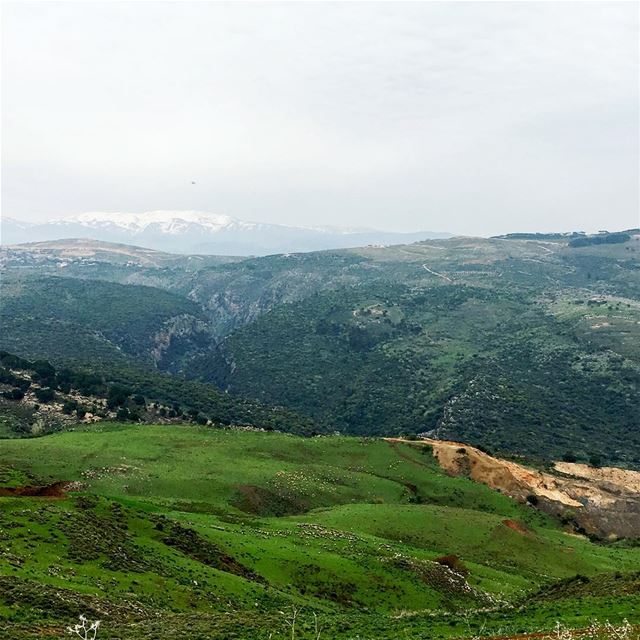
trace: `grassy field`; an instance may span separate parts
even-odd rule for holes
[[[283,434],[180,426],[104,424],[32,439],[0,441],[0,488],[68,481],[77,483],[65,498],[0,497],[0,638],[59,637],[81,612],[103,621],[99,638],[289,638],[291,617],[298,610],[297,638],[315,638],[315,613],[324,638],[397,638],[466,637],[478,632],[503,635],[552,628],[557,619],[573,626],[586,626],[592,618],[640,622],[640,548],[629,545],[602,545],[565,533],[557,522],[484,486],[442,474],[428,451],[374,439],[339,437],[302,438]],[[442,558],[455,555],[453,573]]]

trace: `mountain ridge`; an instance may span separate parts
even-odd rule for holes
[[[408,233],[381,231],[375,229],[322,226],[301,226],[244,221],[232,216],[201,211],[183,211],[158,210],[139,213],[86,212],[40,223],[26,223],[7,216],[2,217],[2,244],[9,245],[31,242],[57,240],[74,237],[138,245],[146,248],[177,253],[192,253],[245,256],[344,248],[369,244],[399,244],[429,239],[450,237],[447,233],[423,231]]]
[[[536,456],[563,455],[640,468],[640,441],[637,436],[640,312],[639,234],[623,242],[572,246],[570,238],[544,243],[539,240],[458,238],[382,248],[373,247],[239,259],[160,255],[119,247],[69,245],[50,251],[6,248],[1,253],[4,322],[1,347],[22,357],[51,359],[67,365],[81,357],[99,368],[123,359],[216,385],[219,389],[269,405],[281,405],[340,431],[362,435],[393,435],[420,432],[488,447],[494,451],[520,451]]]

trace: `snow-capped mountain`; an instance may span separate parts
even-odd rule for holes
[[[3,245],[73,238],[86,238],[133,245],[177,253],[197,253],[215,255],[260,255],[342,248],[374,244],[399,244],[434,238],[448,237],[450,234],[429,232],[397,233],[372,230],[325,227],[304,227],[248,222],[228,216],[197,211],[153,211],[140,213],[121,213],[89,212],[49,221],[43,224],[24,223],[3,216],[1,241]]]
[[[167,234],[178,235],[187,232],[190,225],[196,225],[209,232],[218,232],[224,229],[238,228],[253,229],[255,224],[242,222],[226,215],[219,215],[196,211],[152,211],[140,213],[119,213],[89,212],[51,221],[49,224],[61,227],[72,225],[80,225],[91,228],[102,229],[118,228],[134,234],[142,233],[151,228]]]

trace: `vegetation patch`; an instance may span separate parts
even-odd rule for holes
[[[237,575],[249,580],[260,581],[260,577],[253,571],[244,566],[232,557],[221,551],[218,546],[201,536],[193,530],[182,526],[175,522],[167,524],[168,533],[161,538],[163,543],[178,550],[193,559],[221,571]],[[165,527],[163,522],[159,521],[157,528],[164,531]]]
[[[263,516],[274,516],[278,517],[305,513],[309,509],[309,505],[302,499],[283,495],[271,489],[253,485],[240,485],[237,489],[237,496],[232,500],[232,504],[242,511],[256,515]]]

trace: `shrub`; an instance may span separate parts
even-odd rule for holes
[[[47,403],[53,400],[55,396],[53,389],[44,387],[43,388],[39,388],[35,390],[35,395],[38,401],[43,403]]]
[[[69,415],[74,412],[77,408],[77,402],[74,400],[69,400],[64,402],[62,410],[63,412],[64,413]]]
[[[122,386],[118,385],[112,385],[109,389],[107,397],[107,406],[112,409],[116,407],[124,405],[127,400],[131,394],[130,390]]]
[[[589,458],[589,464],[593,467],[597,468],[601,467],[603,462],[601,456],[597,454],[592,454]]]
[[[14,388],[13,390],[7,391],[2,394],[4,397],[10,400],[22,400],[25,394],[23,390],[18,388]]]

